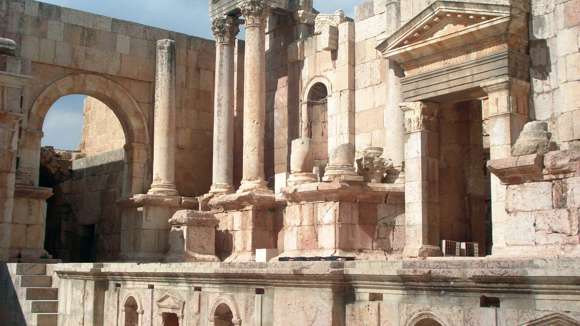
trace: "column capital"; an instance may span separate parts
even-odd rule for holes
[[[314,25],[317,14],[315,13],[311,10],[306,10],[302,9],[295,12],[294,15],[295,20],[300,24],[310,25]]]
[[[406,133],[410,133],[415,132],[429,130],[432,126],[432,122],[438,118],[438,106],[436,103],[424,102],[421,101],[417,102],[404,102],[400,104],[400,108],[404,113],[404,124]]]
[[[266,0],[244,0],[240,5],[240,9],[245,19],[245,23],[246,27],[255,27],[262,26],[267,13],[269,8]]]
[[[157,41],[157,49],[161,51],[166,51],[175,46],[175,41],[171,39],[162,39]]]
[[[212,21],[212,30],[214,37],[219,44],[225,44],[232,45],[234,42],[236,37],[239,32],[239,23],[236,17],[229,16],[224,16],[216,18]]]

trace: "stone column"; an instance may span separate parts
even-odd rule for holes
[[[399,106],[402,101],[400,79],[403,75],[402,69],[394,60],[387,60],[387,70],[386,87],[387,91],[384,122],[386,133],[385,149],[384,156],[392,160],[395,168],[400,171],[402,170],[402,163],[404,159],[404,142],[405,132],[403,120],[404,113]],[[394,33],[400,26],[400,4],[399,0],[389,0],[386,5],[387,29],[388,34]]]
[[[155,88],[154,142],[153,163],[153,181],[148,194],[174,196],[178,194],[175,184],[175,139],[176,135],[175,112],[176,51],[174,41],[167,39],[157,41],[157,64]]]
[[[266,0],[245,0],[240,6],[246,25],[244,92],[244,116],[243,177],[239,192],[256,191],[268,191],[264,175],[264,152],[266,83],[265,50],[265,20],[268,9]]]
[[[234,122],[234,65],[235,37],[238,32],[238,28],[236,18],[227,16],[216,18],[213,22],[212,28],[216,41],[216,62],[215,85],[214,112],[213,155],[213,169],[211,193],[229,193],[233,191]]]
[[[487,106],[483,113],[483,119],[488,121],[487,125],[489,134],[490,148],[490,160],[495,160],[510,157],[512,146],[516,141],[523,127],[529,118],[528,98],[530,85],[526,82],[515,79],[503,78],[484,83],[482,87],[488,95]],[[506,240],[509,235],[510,230],[506,229],[509,216],[506,210],[506,196],[507,186],[502,183],[496,175],[491,174],[491,192],[493,245],[492,254],[501,254],[507,249]]]
[[[441,256],[439,233],[439,200],[438,189],[439,185],[438,170],[438,144],[439,140],[438,119],[438,108],[436,104],[424,102],[401,103],[401,109],[404,113],[404,123],[406,135],[405,148],[405,166],[406,170],[405,187],[406,236],[404,254],[407,257]]]

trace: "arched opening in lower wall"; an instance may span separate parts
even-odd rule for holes
[[[415,326],[442,326],[441,324],[433,319],[428,318],[426,319],[421,320],[414,325]]]
[[[227,304],[223,303],[222,303],[215,309],[214,318],[214,326],[232,326],[234,325],[233,320],[233,314],[231,310]]]
[[[139,322],[138,305],[136,301],[133,297],[129,297],[126,301],[124,307],[124,326],[139,326]]]

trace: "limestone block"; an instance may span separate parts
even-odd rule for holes
[[[552,209],[552,182],[535,182],[519,185],[512,185],[507,188],[506,199],[506,208],[508,212],[528,212],[538,210],[547,210]]]
[[[534,218],[533,213],[529,212],[524,212],[520,213],[509,214],[506,218],[504,229],[507,236],[506,239],[506,244],[511,245],[519,246],[523,245],[528,246],[533,246],[535,238]]]
[[[339,38],[338,31],[338,27],[328,25],[323,27],[320,34],[316,37],[317,47],[317,51],[332,51],[338,49]]]
[[[541,121],[532,121],[525,125],[512,149],[512,156],[518,156],[534,154],[543,154],[549,151],[550,147],[550,138],[551,136],[548,132],[548,126],[547,122]]]
[[[62,22],[58,21],[54,21],[50,20],[52,21],[48,21],[48,24],[47,37],[49,40],[58,41],[63,41],[64,39],[64,25]]]
[[[358,326],[379,325],[379,319],[380,313],[379,306],[380,302],[375,301],[371,302],[356,302],[346,305],[346,324],[350,326]]]
[[[580,177],[574,177],[566,180],[567,186],[567,192],[566,196],[567,200],[567,207],[570,208],[580,207]]]
[[[26,228],[26,243],[25,248],[32,249],[40,249],[44,248],[44,244],[45,224],[37,224],[35,225],[28,225]]]
[[[543,211],[535,212],[534,215],[536,220],[535,225],[536,231],[542,231],[548,234],[555,233],[565,235],[574,235],[572,232],[573,227],[571,217],[569,211],[565,209],[555,210]]]
[[[568,28],[563,30],[558,31],[557,36],[557,49],[558,56],[562,57],[566,55],[574,53],[578,51],[578,37],[576,29],[572,28]]]

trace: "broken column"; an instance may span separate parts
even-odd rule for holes
[[[318,182],[317,177],[313,172],[314,163],[312,158],[311,147],[311,140],[308,138],[300,138],[292,141],[291,148],[291,174],[288,180],[290,186],[307,183]]]
[[[265,43],[265,20],[268,9],[266,0],[247,0],[241,3],[240,8],[245,20],[246,31],[244,77],[244,117],[243,130],[244,134],[243,157],[243,176],[239,192],[254,191],[268,191],[264,173],[264,155],[266,80]]]
[[[175,106],[176,57],[175,41],[167,39],[157,41],[157,66],[155,88],[154,131],[153,174],[153,182],[149,191],[149,194],[174,196],[178,194],[175,184]]]
[[[166,261],[176,262],[207,261],[220,261],[215,254],[215,238],[216,228],[218,221],[211,212],[206,212],[191,210],[181,210],[176,212],[169,221],[171,228],[169,239],[169,252]]]
[[[234,113],[234,62],[235,38],[238,32],[237,22],[235,17],[226,16],[217,18],[213,22],[212,28],[216,41],[216,63],[215,86],[214,113],[213,156],[212,184],[210,193],[229,193],[233,191],[233,175]]]
[[[437,148],[439,136],[438,109],[437,104],[425,102],[410,102],[401,104],[401,108],[404,113],[404,124],[406,133],[405,150],[405,187],[406,241],[403,255],[410,257],[441,256],[441,251],[439,241],[439,220],[438,167],[439,161]]]

